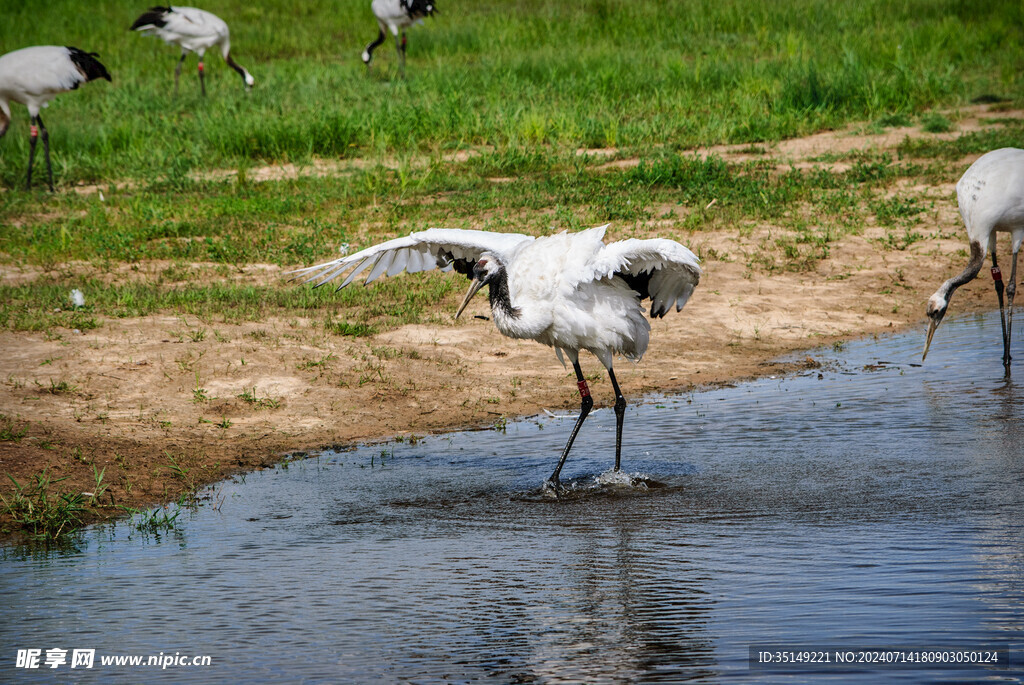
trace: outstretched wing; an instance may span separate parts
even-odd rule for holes
[[[598,251],[591,263],[590,278],[597,280],[619,276],[644,299],[649,297],[651,301],[650,317],[663,317],[674,304],[677,312],[683,308],[699,282],[702,273],[697,256],[680,243],[667,239],[629,239],[608,244]]]
[[[299,275],[294,278],[304,278],[304,282],[316,281],[318,287],[348,272],[338,289],[347,286],[366,269],[371,269],[363,284],[369,284],[381,275],[394,276],[404,271],[411,273],[431,270],[436,267],[446,271],[454,267],[462,273],[469,273],[473,265],[486,252],[495,255],[500,261],[507,262],[518,246],[534,240],[532,236],[510,233],[498,233],[476,230],[433,228],[372,246],[356,253],[325,263],[291,272]]]

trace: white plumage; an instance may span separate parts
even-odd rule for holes
[[[385,41],[386,31],[390,31],[395,39],[400,68],[400,72],[404,77],[406,43],[406,29],[426,17],[438,12],[433,0],[372,0],[371,9],[378,22],[379,28],[379,33],[377,38],[366,46],[362,54],[362,59],[368,68],[372,60],[372,52]]]
[[[31,186],[32,165],[38,136],[42,135],[49,178],[49,187],[53,191],[53,182],[47,130],[39,114],[57,94],[76,89],[83,83],[99,78],[112,79],[106,69],[97,59],[96,53],[87,53],[77,48],[68,46],[33,46],[14,51],[0,56],[0,138],[7,132],[11,117],[10,102],[19,102],[27,107],[31,119],[30,140],[30,153],[26,188]]]
[[[1010,351],[1018,253],[1024,240],[1024,150],[1015,148],[1002,148],[985,154],[969,167],[957,184],[957,196],[960,212],[967,231],[971,255],[968,265],[961,274],[946,281],[928,301],[927,312],[930,319],[923,359],[927,354],[934,333],[946,313],[950,299],[956,289],[976,277],[983,265],[986,251],[991,255],[992,271],[1003,326],[1004,364],[1008,368],[1011,360]],[[1005,288],[1009,313],[1004,313],[1002,274],[996,261],[997,235],[999,231],[1011,233],[1012,263],[1009,281]]]
[[[572,234],[564,233],[538,238],[520,234],[503,234],[484,231],[434,228],[382,243],[345,257],[298,271],[319,286],[347,273],[338,290],[365,274],[366,285],[382,275],[452,268],[474,279],[456,317],[461,313],[477,290],[488,284],[491,309],[497,330],[509,337],[534,340],[554,348],[560,359],[566,354],[574,366],[582,399],[581,413],[549,483],[557,492],[561,469],[579,429],[593,404],[579,362],[579,350],[590,350],[607,369],[616,395],[617,428],[615,470],[620,466],[622,422],[626,404],[613,373],[613,358],[617,354],[639,361],[648,347],[650,328],[640,301],[651,298],[651,317],[663,317],[670,309],[682,310],[702,275],[697,257],[683,245],[669,239],[627,240],[605,244],[603,240],[607,225]]]
[[[199,56],[198,70],[202,91],[205,96],[205,89],[203,57],[206,50],[218,46],[226,63],[241,76],[247,89],[254,84],[254,77],[232,59],[230,52],[230,38],[228,26],[222,19],[207,11],[192,7],[156,6],[143,13],[129,29],[140,31],[147,35],[157,35],[167,43],[178,45],[181,49],[181,57],[175,69],[175,92],[177,90],[182,64],[189,52],[195,52]]]

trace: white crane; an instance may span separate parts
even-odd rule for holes
[[[11,116],[10,101],[22,103],[27,107],[30,117],[30,147],[26,189],[30,188],[33,162],[38,138],[42,134],[50,190],[54,191],[48,132],[40,116],[41,109],[47,107],[50,100],[58,94],[78,88],[81,84],[100,78],[111,81],[111,77],[104,65],[99,62],[97,53],[87,53],[75,47],[65,46],[33,46],[14,51],[0,56],[0,139],[5,134],[9,126]]]
[[[558,494],[560,488],[559,475],[578,432],[594,403],[579,363],[579,350],[590,350],[606,368],[616,397],[614,408],[616,420],[615,471],[620,468],[622,428],[626,403],[613,372],[613,357],[617,353],[637,362],[647,349],[650,329],[640,300],[651,298],[650,317],[662,317],[673,307],[681,311],[700,279],[699,259],[681,243],[666,239],[631,239],[604,244],[603,239],[607,225],[572,234],[566,233],[537,238],[521,234],[435,228],[394,239],[339,259],[297,271],[320,286],[349,271],[338,289],[342,289],[368,268],[366,285],[380,276],[451,268],[473,279],[455,317],[459,316],[479,289],[488,284],[491,311],[498,330],[508,337],[534,340],[554,348],[564,365],[563,353],[569,357],[576,374],[581,400],[580,414],[547,486]]]
[[[1008,370],[1011,360],[1010,351],[1018,253],[1024,240],[1024,150],[1015,148],[1003,148],[986,153],[970,166],[957,183],[957,196],[960,212],[967,231],[970,248],[970,260],[962,273],[946,281],[928,300],[927,311],[930,321],[922,361],[926,356],[934,333],[946,313],[950,298],[956,289],[974,279],[982,268],[987,250],[991,255],[991,271],[999,304],[1003,335],[1004,365]],[[996,257],[997,235],[999,231],[1010,232],[1012,244],[1012,263],[1009,281],[1005,288],[1008,302],[1008,313],[1004,313],[1004,285]]]
[[[401,74],[404,78],[406,43],[406,29],[414,23],[434,14],[438,11],[432,0],[373,0],[371,8],[378,22],[379,28],[378,38],[366,46],[362,54],[362,60],[369,69],[374,49],[385,41],[386,35],[385,31],[389,29],[395,39]]]
[[[178,45],[181,49],[181,57],[175,69],[175,93],[177,93],[178,83],[183,62],[189,52],[196,52],[199,58],[198,71],[202,93],[206,96],[203,57],[206,50],[219,45],[224,61],[241,76],[247,89],[251,88],[255,82],[253,77],[249,72],[234,61],[230,53],[230,39],[228,26],[223,20],[208,11],[191,7],[154,6],[141,15],[129,29],[139,31],[146,35],[157,35],[167,43]]]

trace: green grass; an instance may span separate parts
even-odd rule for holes
[[[206,55],[210,97],[199,97],[194,60],[188,60],[177,99],[170,94],[176,48],[125,30],[142,8],[110,0],[54,0],[43,4],[11,0],[5,6],[0,43],[6,50],[33,44],[69,44],[100,52],[114,79],[60,97],[48,113],[58,177],[64,182],[140,178],[176,187],[190,170],[334,157],[435,154],[473,144],[527,151],[539,145],[560,148],[615,146],[634,148],[775,140],[859,120],[919,112],[934,106],[963,104],[986,93],[1012,97],[1022,92],[1024,50],[1017,29],[1024,21],[1021,3],[1005,0],[975,6],[952,0],[872,1],[854,4],[809,0],[752,3],[735,0],[670,3],[637,0],[515,1],[492,6],[452,0],[439,16],[410,32],[407,81],[396,80],[392,43],[380,48],[370,77],[357,56],[376,30],[367,2],[307,3],[300,7],[284,0],[223,0],[204,4],[231,24],[233,56],[256,76],[256,88],[245,94],[239,78],[213,53]],[[12,188],[21,181],[27,154],[26,115],[21,107],[0,150],[0,182]]]
[[[86,511],[87,498],[83,493],[53,492],[53,487],[67,478],[52,479],[45,470],[24,484],[7,474],[14,487],[9,497],[0,495],[0,516],[8,518],[17,530],[30,540],[48,542],[60,540],[77,530]],[[102,475],[96,475],[97,485],[101,485]]]
[[[901,229],[893,250],[910,241],[924,207],[915,197],[890,197],[900,178],[953,181],[960,172],[948,160],[1024,141],[1024,123],[1010,119],[951,140],[906,140],[895,154],[852,152],[819,162],[844,161],[850,169],[777,170],[770,160],[736,164],[683,154],[698,144],[745,143],[750,154],[766,154],[772,141],[855,122],[956,131],[956,116],[936,112],[984,98],[1019,107],[1024,49],[1014,28],[1024,21],[1024,6],[1007,0],[975,6],[949,1],[834,3],[821,0],[658,2],[651,0],[515,1],[498,5],[442,0],[441,15],[410,31],[407,81],[397,80],[393,43],[382,46],[369,76],[357,56],[376,28],[366,3],[213,2],[205,5],[232,26],[232,55],[258,79],[250,93],[213,52],[206,56],[209,98],[199,96],[194,57],[188,61],[177,98],[170,91],[177,52],[157,39],[131,34],[125,29],[142,9],[107,0],[9,1],[0,24],[0,51],[33,44],[68,44],[100,52],[115,81],[92,83],[56,99],[47,113],[59,192],[21,191],[28,151],[27,116],[18,104],[0,154],[0,227],[0,261],[43,271],[35,280],[0,286],[0,330],[57,332],[102,327],[104,320],[166,312],[199,316],[205,325],[304,316],[332,335],[365,336],[402,324],[437,319],[441,301],[453,303],[462,280],[434,273],[413,279],[383,279],[370,288],[312,289],[282,282],[256,284],[237,278],[239,266],[258,263],[290,268],[337,256],[338,244],[362,245],[435,225],[542,234],[612,222],[615,237],[644,236],[652,220],[671,219],[658,233],[686,241],[696,233],[768,223],[775,234],[748,262],[752,268],[806,270],[828,254],[831,243],[875,219]],[[255,183],[255,168],[267,164],[309,165],[325,159],[340,166],[332,175]],[[598,168],[610,158],[577,153],[578,148],[615,147],[614,158],[636,157],[640,165],[626,170]],[[155,278],[133,278],[117,268],[155,259],[169,262]],[[103,181],[103,195],[71,192],[72,183]],[[70,288],[83,290],[86,307],[69,309]],[[213,344],[202,327],[186,334],[193,343]],[[462,163],[446,161],[458,149],[474,152]],[[232,177],[209,176],[215,170],[236,171]]]
[[[28,430],[28,424],[24,422],[12,418],[4,414],[0,414],[0,441],[19,443],[27,434]]]

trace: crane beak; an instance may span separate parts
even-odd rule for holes
[[[477,278],[474,278],[471,283],[468,291],[463,301],[457,311],[455,318],[458,318],[466,307],[472,298],[480,289],[484,285],[483,281]]]
[[[924,361],[927,355],[934,333],[938,326],[939,321],[931,318],[927,334],[926,343],[922,357],[922,362]]]

